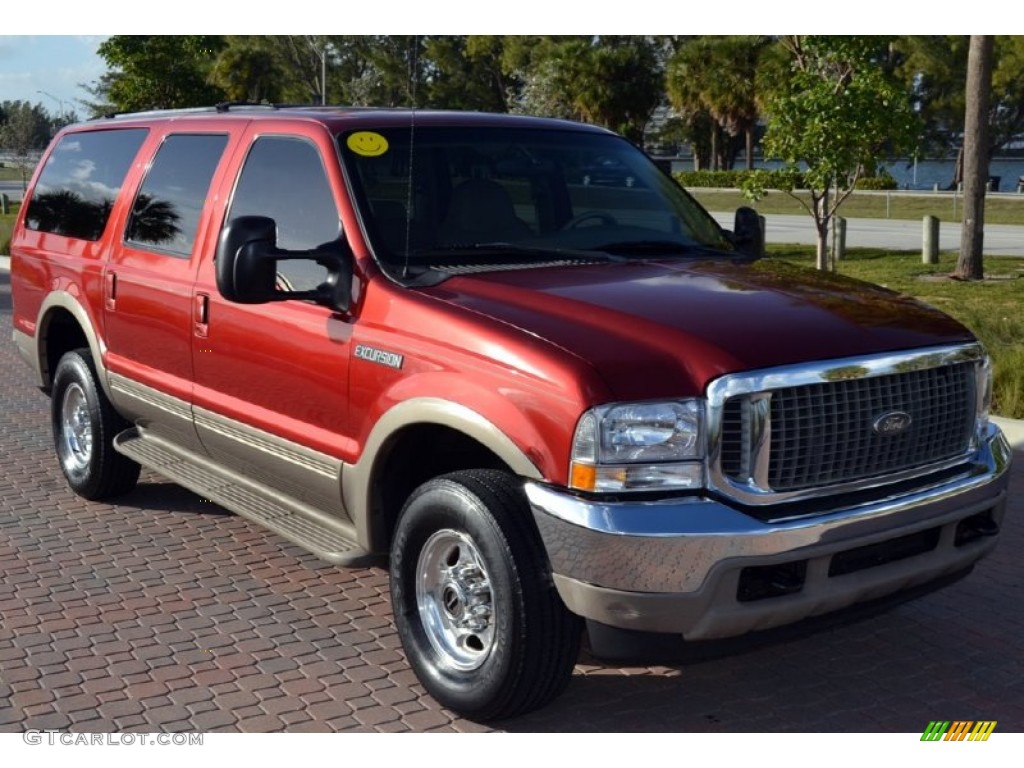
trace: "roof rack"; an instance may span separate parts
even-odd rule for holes
[[[135,112],[109,112],[99,117],[104,120],[113,120],[119,118],[135,118],[158,117],[164,115],[200,115],[213,112],[229,112],[233,109],[239,109],[242,105],[249,109],[258,108],[266,110],[275,110],[292,104],[272,104],[268,102],[254,101],[222,101],[212,106],[191,106],[170,110],[142,110]]]
[[[109,112],[92,120],[111,120],[133,118],[159,117],[171,115],[200,115],[212,113],[223,113],[235,111],[260,110],[329,110],[333,111],[344,110],[353,111],[376,110],[394,110],[385,106],[356,106],[349,104],[331,104],[287,103],[264,101],[222,101],[212,106],[191,106],[170,110],[144,110],[137,112]]]

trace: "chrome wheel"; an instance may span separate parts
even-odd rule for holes
[[[93,431],[86,394],[78,383],[71,383],[64,392],[61,407],[60,436],[58,446],[59,457],[65,471],[70,474],[80,474],[88,468],[92,456],[93,446]]]
[[[520,478],[500,470],[474,469],[454,472],[429,480],[412,492],[397,522],[390,552],[391,595],[396,628],[411,667],[427,692],[446,708],[479,721],[515,716],[544,705],[565,688],[572,676],[582,634],[582,622],[568,611],[555,589],[543,545],[531,518],[531,511]]]
[[[491,590],[491,581],[479,552],[470,538],[452,529],[444,529],[436,532],[426,540],[418,558],[416,588],[416,604],[425,633],[434,650],[450,665],[460,671],[476,670],[486,661],[494,644],[496,615]]]

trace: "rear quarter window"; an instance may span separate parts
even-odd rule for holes
[[[102,235],[126,175],[149,130],[138,128],[73,133],[65,135],[50,154],[37,182],[26,212],[25,223],[29,229],[87,240],[98,240]]]
[[[135,199],[126,230],[126,240],[134,245],[171,256],[187,257],[191,255],[198,226],[211,182],[228,142],[227,135],[191,134],[172,134],[167,137],[158,151]]]

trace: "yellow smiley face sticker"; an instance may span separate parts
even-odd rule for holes
[[[388,151],[389,146],[386,138],[378,133],[369,131],[359,131],[349,135],[346,142],[349,149],[360,156],[373,157],[382,155]]]

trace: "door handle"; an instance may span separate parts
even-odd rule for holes
[[[194,297],[194,308],[193,312],[194,328],[195,335],[200,338],[207,338],[208,332],[209,296],[203,293],[197,293]]]
[[[116,273],[109,271],[105,274],[104,283],[104,297],[105,309],[109,311],[115,310],[116,306]]]

